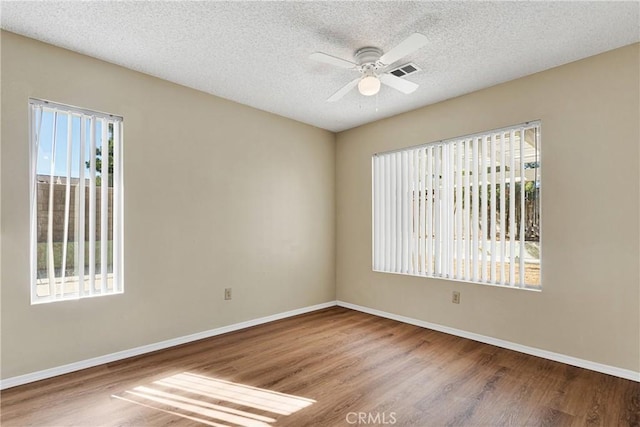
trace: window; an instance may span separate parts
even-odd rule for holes
[[[31,99],[29,103],[30,110],[31,214],[31,303],[37,303],[73,299],[119,293],[123,292],[122,233],[123,228],[122,135],[122,118],[107,114],[89,111],[46,101]]]
[[[540,152],[540,122],[529,123],[391,152],[377,154],[372,157],[373,217],[373,271],[443,278],[523,288],[540,289],[540,183],[541,175]]]

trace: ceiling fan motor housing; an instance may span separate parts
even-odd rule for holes
[[[359,65],[359,71],[367,75],[367,71],[373,71],[377,70],[383,66],[379,61],[379,59],[383,53],[381,49],[374,47],[363,47],[355,52],[354,56],[356,61]]]

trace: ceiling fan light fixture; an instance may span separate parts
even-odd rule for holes
[[[358,89],[361,94],[365,96],[371,96],[376,94],[379,92],[381,83],[377,77],[373,75],[369,75],[361,79],[358,84]]]

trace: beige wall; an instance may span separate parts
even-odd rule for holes
[[[338,134],[337,139],[337,295],[339,300],[634,371],[640,371],[640,269],[639,226],[640,154],[639,105],[640,45],[636,44]],[[542,119],[542,271],[543,292],[536,292],[371,272],[371,155],[377,152],[464,135],[535,119]],[[461,305],[450,303],[452,289],[461,291]]]
[[[2,379],[272,314],[335,300],[335,137],[332,133],[9,33],[2,32],[2,169],[2,256],[1,261]],[[125,116],[125,291],[123,295],[31,306],[29,294],[28,97],[41,98]],[[233,287],[233,301],[223,301],[224,287]]]

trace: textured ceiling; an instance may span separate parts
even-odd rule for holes
[[[166,2],[58,1],[24,2],[1,1],[1,24],[4,29],[267,111],[333,131],[340,131],[639,41],[640,37],[639,2],[259,2]],[[428,45],[398,63],[413,61],[423,70],[406,78],[421,85],[416,92],[406,95],[384,86],[377,96],[365,97],[354,90],[337,103],[326,103],[327,98],[357,76],[356,72],[312,61],[307,56],[317,51],[352,60],[354,51],[363,46],[375,46],[387,51],[415,31],[429,37]]]

